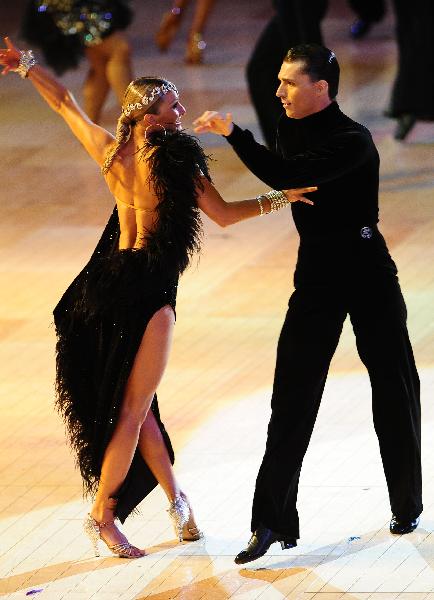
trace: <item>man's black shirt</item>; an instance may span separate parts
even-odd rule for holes
[[[249,170],[265,183],[275,189],[286,189],[311,186],[319,186],[317,191],[307,195],[314,202],[314,206],[299,202],[290,204],[294,220],[300,238],[300,247],[295,278],[296,282],[321,283],[337,276],[341,279],[347,272],[350,277],[354,270],[367,269],[376,273],[384,268],[395,272],[396,268],[388,253],[384,240],[376,227],[379,218],[378,211],[379,156],[369,131],[342,113],[335,101],[323,110],[301,119],[282,117],[279,124],[277,140],[277,152],[272,152],[255,141],[251,133],[236,126],[227,139]]]

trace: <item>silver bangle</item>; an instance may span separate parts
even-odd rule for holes
[[[19,74],[22,79],[26,78],[30,69],[37,64],[37,62],[33,54],[33,50],[29,50],[25,51],[20,51],[20,58],[18,66],[14,71]]]
[[[271,209],[270,212],[275,212],[287,206],[290,202],[282,191],[272,190],[262,196],[270,200]]]
[[[263,196],[261,195],[259,196],[257,196],[256,199],[258,202],[260,210],[260,216],[263,216],[265,213],[262,203],[262,200]]]

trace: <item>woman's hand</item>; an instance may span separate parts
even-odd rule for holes
[[[197,119],[193,123],[195,133],[212,133],[227,136],[232,132],[234,126],[231,113],[227,113],[225,118],[219,113],[215,111],[206,111]]]
[[[313,201],[305,197],[304,194],[314,192],[318,189],[315,185],[314,187],[294,188],[295,189],[282,190],[286,197],[290,203],[299,202],[303,202],[311,205],[315,205]]]
[[[7,48],[0,48],[0,64],[4,66],[3,71],[0,73],[5,76],[8,72],[16,70],[18,68],[21,55],[20,50],[12,43],[8,37],[5,37],[4,40]]]

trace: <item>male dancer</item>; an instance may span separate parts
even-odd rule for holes
[[[339,66],[334,53],[320,45],[310,44],[290,49],[280,69],[277,96],[281,99],[287,118],[282,116],[278,128],[278,154],[257,143],[250,132],[234,125],[230,113],[225,118],[215,112],[205,112],[195,123],[197,132],[211,132],[224,135],[247,167],[264,182],[279,190],[299,186],[318,186],[311,205],[302,202],[290,205],[300,239],[300,243],[294,279],[295,286],[279,341],[266,449],[257,479],[253,503],[252,536],[246,549],[237,555],[235,562],[242,565],[264,555],[273,542],[280,541],[283,549],[296,546],[299,530],[296,502],[300,470],[315,422],[330,362],[335,351],[346,315],[350,315],[359,354],[369,373],[372,389],[373,416],[392,508],[391,534],[409,533],[417,527],[422,509],[421,486],[419,381],[406,326],[406,309],[397,278],[397,270],[378,227],[378,197],[379,157],[369,131],[343,114],[335,100],[339,81]]]

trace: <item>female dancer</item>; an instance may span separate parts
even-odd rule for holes
[[[30,50],[23,53],[6,38],[7,48],[0,50],[0,64],[4,65],[3,74],[14,71],[29,79],[42,97],[62,117],[93,159],[100,165],[106,182],[116,201],[116,207],[90,260],[65,293],[54,311],[57,339],[56,403],[64,419],[83,479],[85,491],[95,496],[95,501],[85,521],[85,530],[96,547],[101,538],[113,553],[126,558],[142,557],[143,552],[129,543],[116,524],[115,516],[122,522],[159,482],[170,501],[169,512],[180,540],[196,540],[201,536],[187,498],[180,488],[172,469],[173,453],[170,441],[159,416],[156,392],[167,362],[175,319],[174,314],[178,278],[199,246],[200,224],[198,207],[221,226],[279,209],[290,201],[309,201],[302,195],[314,188],[304,188],[283,193],[274,192],[257,199],[226,203],[211,184],[205,155],[196,140],[181,131],[181,121],[185,112],[175,86],[164,79],[145,77],[134,80],[127,88],[115,136],[89,120],[67,89],[36,63]]]
[[[120,105],[127,86],[132,79],[131,48],[127,38],[122,31],[129,26],[133,16],[128,0],[27,0],[27,5],[22,24],[22,35],[28,42],[39,46],[48,65],[59,75],[68,69],[76,67],[84,55],[89,63],[89,69],[83,85],[84,109],[91,121],[99,122],[102,109],[111,88],[114,92]]]

